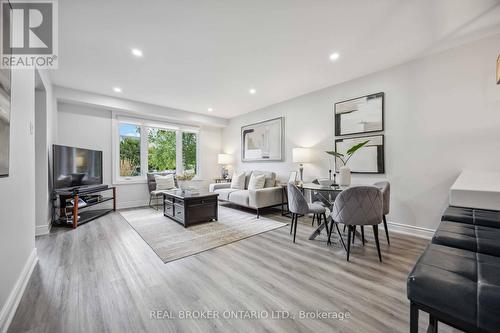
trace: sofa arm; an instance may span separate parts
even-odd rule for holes
[[[253,208],[260,208],[279,205],[282,203],[283,197],[283,191],[282,187],[271,187],[255,190],[249,190],[249,206]]]
[[[231,184],[232,183],[214,183],[209,185],[209,192],[214,192],[216,190],[221,189],[230,188]]]

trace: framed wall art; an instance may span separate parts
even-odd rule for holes
[[[384,152],[384,135],[376,135],[372,136],[367,136],[351,138],[343,138],[335,140],[335,151],[345,155],[348,149],[355,145],[363,142],[369,139],[369,142],[355,153],[349,161],[348,166],[353,173],[381,174],[385,173]],[[342,165],[340,159],[336,158],[335,168],[337,173]]]
[[[380,131],[384,131],[384,93],[382,92],[335,103],[334,108],[335,136],[340,136],[356,134],[360,134]]]
[[[278,118],[272,119],[244,126],[241,129],[241,157],[243,162],[268,161],[282,161],[284,157],[284,120],[283,116]]]

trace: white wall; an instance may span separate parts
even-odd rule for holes
[[[235,154],[235,168],[243,170],[260,169],[278,171],[283,178],[298,167],[292,163],[291,152],[294,146],[314,147],[317,152],[317,162],[305,165],[305,178],[328,177],[328,159],[324,151],[334,149],[333,118],[333,103],[372,93],[385,92],[385,152],[386,174],[376,176],[354,175],[353,183],[369,183],[386,178],[391,182],[392,190],[390,221],[406,225],[427,228],[435,228],[448,201],[448,190],[462,169],[500,170],[500,86],[495,84],[496,60],[500,50],[500,34],[494,37],[440,53],[361,78],[324,89],[231,119],[229,126],[223,130],[223,151]],[[284,162],[242,163],[240,156],[240,127],[251,123],[273,118],[284,115],[286,124],[286,158]],[[331,66],[343,66],[341,61]]]
[[[0,318],[0,333],[5,330],[16,308],[24,286],[36,262],[35,241],[35,153],[34,134],[30,130],[30,126],[34,126],[34,101],[35,79],[34,70],[13,70],[12,83],[10,149],[10,175],[6,178],[0,178]]]
[[[94,149],[103,151],[103,180],[105,184],[112,184],[112,118],[111,111],[102,108],[64,103],[58,103],[58,144]],[[207,182],[219,174],[219,170],[217,164],[217,155],[220,151],[221,147],[221,129],[212,127],[201,127],[200,134],[200,164],[201,178]],[[146,183],[141,183],[137,184],[126,184],[117,186],[117,202],[118,208],[141,206],[148,204],[149,198],[149,192]]]
[[[40,235],[47,234],[50,230],[52,209],[51,194],[52,189],[51,187],[52,181],[51,177],[52,171],[51,167],[52,159],[52,145],[55,141],[56,136],[55,129],[55,111],[53,107],[53,94],[51,81],[47,70],[40,70],[35,73],[35,85],[36,89],[35,96],[35,171],[36,210],[36,235]]]

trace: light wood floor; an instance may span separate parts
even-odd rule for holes
[[[345,261],[345,255],[339,244],[327,247],[323,236],[314,241],[306,240],[312,231],[310,218],[302,218],[298,228],[297,243],[292,243],[288,226],[176,261],[164,264],[141,238],[118,213],[113,213],[73,230],[61,229],[36,239],[39,261],[8,332],[264,332],[409,332],[409,304],[406,297],[406,276],[416,260],[427,244],[427,240],[391,233],[391,247],[386,244],[385,235],[381,232],[383,263],[378,262],[371,230],[367,233],[368,244],[363,248],[357,238],[349,263]],[[172,311],[172,315],[179,316],[181,310],[201,311],[205,310],[219,311],[220,319],[150,319],[150,311]],[[242,310],[269,311],[283,310],[296,317],[292,319],[225,319],[229,312]],[[299,319],[299,311],[350,312],[351,319]],[[421,314],[421,329],[424,333],[426,316]],[[283,220],[278,214],[268,213],[267,217]],[[440,324],[441,332],[453,332]]]

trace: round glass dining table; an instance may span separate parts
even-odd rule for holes
[[[336,195],[346,189],[354,185],[346,186],[341,186],[337,184],[333,185],[325,185],[314,183],[304,183],[298,187],[305,190],[317,191],[322,198],[329,203],[331,211],[335,197],[330,196],[329,194],[327,198],[323,193],[326,192],[331,192]],[[309,240],[314,240],[321,232],[325,227],[326,223],[331,220],[331,215],[327,220],[322,222],[309,237]]]

